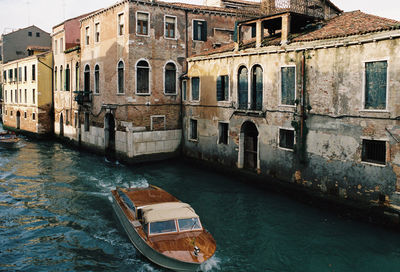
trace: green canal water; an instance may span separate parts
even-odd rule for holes
[[[110,190],[118,186],[142,186],[146,184],[154,184],[163,188],[182,200],[191,204],[200,216],[203,224],[213,235],[217,242],[217,253],[201,270],[208,271],[400,271],[400,234],[383,228],[347,219],[342,219],[329,212],[292,200],[288,197],[256,188],[244,182],[177,160],[133,166],[128,166],[108,161],[102,157],[70,149],[54,142],[38,142],[24,138],[15,149],[0,148],[0,271],[165,271],[146,260],[131,244],[117,221],[111,206]]]

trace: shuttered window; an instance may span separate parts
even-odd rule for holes
[[[284,105],[294,105],[295,103],[295,67],[282,67],[281,70],[281,104]]]
[[[165,86],[164,86],[166,95],[167,94],[175,94],[176,92],[176,68],[175,64],[171,63],[168,63],[165,68]]]
[[[239,109],[247,109],[248,105],[248,71],[246,67],[242,66],[239,70],[238,77],[238,99]]]
[[[218,76],[217,81],[217,87],[216,85],[217,91],[217,101],[227,101],[229,96],[229,77],[228,75],[224,75],[222,76]]]
[[[365,63],[365,109],[375,109],[379,110],[386,109],[387,84],[387,61],[378,61],[376,62],[371,62]]]
[[[191,91],[192,99],[193,100],[197,100],[195,101],[199,100],[199,85],[200,81],[199,77],[193,77],[191,80],[191,87],[192,93]]]
[[[137,67],[137,72],[136,76],[137,84],[137,93],[144,94],[148,94],[149,92],[149,74],[150,68],[149,70],[149,65],[145,60],[138,62]]]
[[[194,20],[193,23],[193,40],[202,41],[207,41],[207,22],[205,21]]]

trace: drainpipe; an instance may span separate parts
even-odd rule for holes
[[[301,122],[300,127],[300,136],[302,146],[304,144],[303,137],[304,119],[305,110],[304,112],[305,98],[305,89],[306,85],[305,66],[305,51],[303,51],[302,58],[301,66],[302,84],[301,92],[300,113],[300,118]]]

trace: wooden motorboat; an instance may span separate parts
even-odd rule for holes
[[[212,257],[216,249],[216,243],[211,234],[204,229],[198,216],[189,204],[181,202],[176,198],[167,192],[155,186],[151,186],[144,188],[119,188],[111,191],[113,200],[113,207],[122,225],[134,246],[147,258],[160,266],[177,271],[196,271],[202,263]]]
[[[0,132],[0,145],[5,146],[10,146],[10,147],[15,145],[19,142],[19,138],[13,133],[5,132]]]

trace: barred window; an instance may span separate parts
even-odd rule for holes
[[[375,163],[385,165],[386,163],[386,143],[385,141],[373,140],[364,140],[366,139],[362,140],[362,161],[373,163]]]
[[[294,130],[280,129],[279,132],[279,147],[293,150],[294,148]]]

